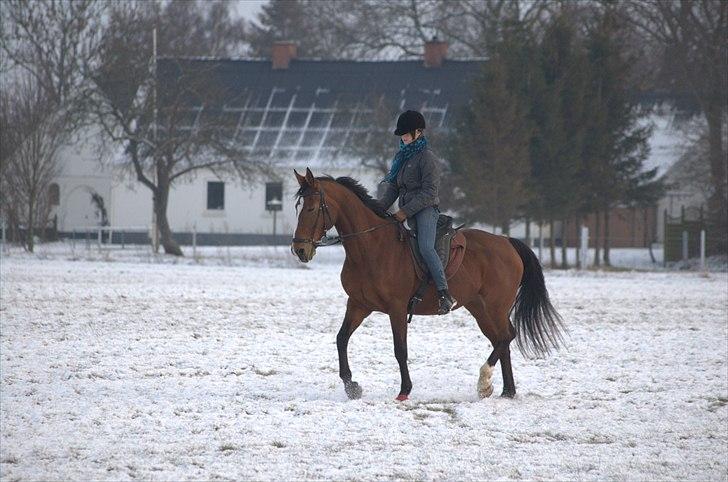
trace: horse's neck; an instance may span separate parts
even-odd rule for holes
[[[388,243],[397,238],[391,236],[392,226],[382,226],[373,231],[345,238],[342,243],[348,259],[357,264],[362,263],[370,264],[381,257],[383,249],[383,243]],[[374,213],[353,194],[347,194],[347,198],[338,202],[340,213],[335,224],[339,235],[355,234],[388,222]]]

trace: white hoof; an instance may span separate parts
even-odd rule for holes
[[[480,398],[486,398],[493,394],[492,376],[493,372],[493,367],[486,363],[480,368],[480,376],[478,382],[478,394]]]

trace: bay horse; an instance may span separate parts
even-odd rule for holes
[[[351,400],[362,396],[361,386],[353,380],[348,361],[347,348],[350,337],[368,315],[375,311],[388,314],[393,335],[395,356],[401,373],[401,388],[396,400],[407,400],[412,388],[407,362],[407,304],[419,284],[407,241],[400,241],[398,222],[355,180],[347,177],[316,176],[307,168],[305,177],[294,171],[299,184],[297,208],[302,204],[291,248],[292,253],[303,263],[310,262],[327,231],[335,226],[346,253],[341,275],[341,282],[348,297],[344,319],[336,338],[339,361],[339,373],[344,385],[345,392]],[[477,391],[482,399],[493,393],[492,376],[495,363],[501,362],[504,397],[514,397],[516,393],[510,358],[510,342],[515,339],[523,354],[541,356],[560,345],[562,320],[549,299],[540,262],[531,249],[519,240],[492,234],[476,229],[465,229],[466,249],[461,267],[449,281],[450,292],[457,301],[456,309],[464,306],[474,317],[480,329],[493,345],[492,352],[480,369]],[[435,288],[431,285],[414,311],[415,315],[436,315],[438,310]],[[516,326],[508,318],[512,312]]]

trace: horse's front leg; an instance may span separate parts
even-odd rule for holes
[[[352,374],[349,366],[347,350],[349,339],[355,330],[360,326],[363,321],[372,311],[363,307],[350,298],[347,300],[347,308],[343,323],[337,335],[337,346],[339,358],[340,377],[344,383],[345,391],[349,399],[357,399],[361,397],[362,390],[359,384],[352,380]]]
[[[406,319],[406,311],[404,312],[393,312],[389,314],[393,335],[395,357],[399,365],[401,377],[401,388],[396,400],[401,401],[407,400],[412,388],[412,383],[410,379],[407,362],[408,355],[407,352],[407,333],[408,325]]]

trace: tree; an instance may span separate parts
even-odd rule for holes
[[[115,4],[109,15],[109,24],[102,38],[100,64],[92,71],[95,87],[92,114],[108,139],[124,146],[128,167],[140,182],[152,192],[156,226],[166,254],[183,255],[173,236],[167,218],[167,212],[170,189],[178,179],[191,176],[202,170],[211,170],[220,175],[237,174],[242,179],[248,178],[257,168],[233,140],[236,118],[225,113],[223,103],[234,102],[233,93],[218,82],[218,63],[185,60],[184,56],[195,55],[221,56],[240,47],[241,39],[230,18],[221,10],[225,5],[220,2],[191,2],[173,1],[166,4]],[[159,32],[159,53],[167,58],[156,62],[152,54],[154,28]]]
[[[562,267],[567,269],[566,239],[563,227],[568,219],[577,215],[584,186],[579,176],[582,160],[581,156],[585,134],[585,109],[584,100],[587,95],[587,84],[585,76],[585,58],[581,41],[575,29],[569,12],[562,12],[553,18],[547,27],[539,45],[537,62],[538,72],[530,90],[531,102],[531,119],[535,127],[531,143],[531,158],[533,175],[536,185],[538,213],[540,218],[548,222],[551,234],[550,239],[551,267],[556,267],[555,244],[555,221],[561,221],[562,231]]]
[[[639,29],[647,40],[655,43],[663,55],[664,74],[676,87],[685,88],[695,96],[708,125],[709,160],[712,192],[708,203],[710,227],[713,232],[711,249],[723,252],[728,251],[728,190],[726,183],[728,168],[728,152],[724,132],[728,116],[728,45],[728,2],[721,0],[651,0],[626,4],[622,18]]]
[[[640,121],[645,114],[628,90],[628,83],[632,62],[623,43],[622,28],[614,10],[607,9],[596,18],[586,40],[590,95],[587,109],[589,113],[583,153],[584,166],[583,170],[584,182],[588,188],[584,206],[595,212],[598,221],[603,220],[603,263],[610,265],[609,252],[609,217],[611,209],[621,203],[629,202],[630,194],[647,188],[656,176],[656,169],[644,172],[643,163],[648,154],[648,139],[652,130]],[[595,264],[599,266],[599,224],[597,222]]]
[[[528,148],[532,130],[528,117],[528,105],[518,88],[519,82],[514,82],[516,74],[515,64],[506,57],[515,55],[522,61],[524,46],[515,39],[509,39],[498,46],[495,54],[485,66],[482,75],[477,78],[472,88],[472,100],[462,114],[458,122],[452,142],[451,163],[461,197],[459,207],[466,218],[502,227],[503,233],[508,235],[511,222],[522,214],[522,209],[529,199],[530,158]]]
[[[104,3],[97,0],[76,0],[72,1],[50,0],[8,0],[0,4],[1,17],[0,24],[0,48],[7,61],[7,75],[19,75],[24,72],[31,76],[48,103],[46,108],[56,110],[58,114],[63,113],[65,130],[70,133],[84,121],[84,101],[88,85],[83,68],[97,57]]]
[[[65,132],[62,116],[54,115],[54,110],[49,108],[53,101],[47,97],[47,92],[39,84],[37,78],[27,73],[19,76],[13,85],[5,85],[0,95],[0,140],[2,145],[0,162],[0,208],[9,220],[16,235],[24,230],[23,243],[28,252],[33,252],[36,228],[45,229],[48,224],[50,209],[48,194],[51,183],[58,173],[57,152]]]

